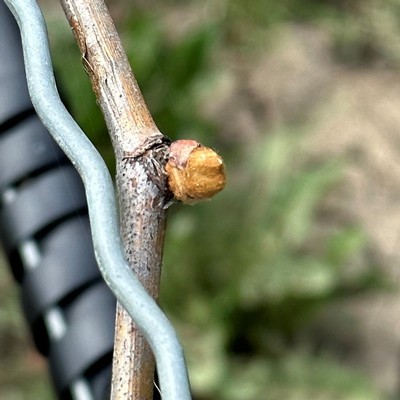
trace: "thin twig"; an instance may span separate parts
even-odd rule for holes
[[[158,298],[166,214],[165,204],[168,199],[163,167],[167,155],[168,147],[164,138],[157,128],[146,106],[107,8],[102,0],[60,0],[81,51],[83,64],[91,80],[94,91],[105,118],[116,156],[117,170],[117,189],[119,196],[121,231],[127,260],[145,287],[154,298]],[[149,347],[125,310],[118,304],[117,309],[112,388],[111,400],[149,400],[153,399],[154,359]]]

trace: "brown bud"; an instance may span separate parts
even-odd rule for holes
[[[170,190],[174,194],[174,198],[185,203],[193,203],[210,198],[224,188],[226,180],[223,161],[221,157],[211,149],[203,146],[194,140],[177,140],[171,144],[170,149],[169,159],[166,165],[166,170],[168,177],[168,182]]]

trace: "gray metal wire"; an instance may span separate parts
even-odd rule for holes
[[[95,252],[97,261],[104,279],[116,297],[129,313],[148,341],[155,355],[161,390],[163,400],[191,400],[189,383],[182,348],[173,327],[156,303],[142,286],[124,259],[122,243],[120,238],[117,211],[112,181],[103,159],[63,105],[56,88],[48,44],[46,26],[39,7],[35,0],[4,0],[17,21],[21,31],[24,59],[29,92],[36,112],[50,133],[72,162],[82,178],[85,188]]]

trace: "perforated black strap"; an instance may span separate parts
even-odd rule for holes
[[[68,216],[87,208],[83,185],[78,174],[70,165],[48,171],[47,172],[28,181],[17,189],[15,194],[15,198],[11,203],[5,204],[0,213],[1,235],[7,252],[14,250],[21,241],[37,236],[50,225],[57,223]]]
[[[49,360],[54,381],[58,392],[63,393],[79,376],[83,376],[95,366],[96,362],[109,363],[112,356],[109,344],[113,341],[114,331],[114,323],[109,324],[109,319],[105,317],[109,312],[99,312],[99,309],[111,311],[115,309],[115,302],[109,291],[102,285],[97,285],[82,293],[79,297],[75,299],[73,308],[75,312],[70,312],[68,316],[69,324],[70,328],[67,332],[50,351]]]
[[[87,217],[78,216],[63,223],[56,227],[43,246],[43,257],[37,268],[26,271],[22,286],[22,302],[26,317],[34,332],[37,325],[41,323],[40,319],[49,308],[54,305],[62,305],[70,297],[99,281],[101,277],[94,257],[91,239],[86,229],[88,225]],[[36,346],[45,355],[49,346],[45,336],[39,335],[35,337]]]
[[[0,190],[10,186],[13,187],[30,175],[34,175],[45,169],[66,163],[66,157],[59,147],[55,145],[53,140],[36,115],[33,115],[19,124],[10,129],[4,134],[0,136]]]

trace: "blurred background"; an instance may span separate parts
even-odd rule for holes
[[[231,0],[176,1],[168,0],[116,0],[108,2],[144,97],[161,131],[172,139],[191,138],[217,150],[225,159],[228,178],[227,188],[212,201],[193,206],[173,205],[169,218],[162,283],[161,304],[176,326],[185,348],[195,400],[361,400],[398,399],[400,395],[400,285],[398,245],[400,238],[400,0],[282,0],[278,2]],[[0,400],[14,400],[30,398],[53,399],[53,394],[47,378],[46,363],[34,350],[20,312],[17,288],[3,262],[0,269]],[[113,151],[71,33],[57,1],[41,1],[48,25],[54,63],[61,89],[73,115],[99,148],[113,171]]]

